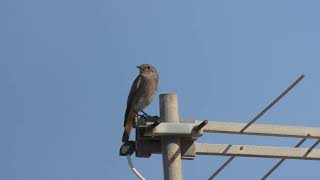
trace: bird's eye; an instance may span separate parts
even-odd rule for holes
[[[151,69],[151,67],[149,66],[146,67],[149,69]]]

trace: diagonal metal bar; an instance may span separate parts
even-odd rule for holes
[[[301,76],[284,91],[275,99],[266,107],[258,114],[244,127],[243,128],[240,132],[243,132],[250,126],[255,122],[263,115],[272,107],[282,98],[292,89],[304,78],[304,77],[303,73]]]
[[[274,167],[270,169],[268,173],[261,178],[261,180],[264,180],[272,174],[285,160],[286,159],[281,159]],[[320,142],[320,139],[318,139],[308,150],[304,156],[306,157]],[[307,139],[305,138],[303,138],[295,147],[297,148],[298,147]]]
[[[274,172],[274,171],[287,159],[283,158],[282,159],[278,161],[278,163],[273,166],[261,179],[262,180],[264,180]],[[304,138],[300,140],[295,146],[295,148],[297,148],[301,146],[306,140],[308,138]]]
[[[305,77],[303,73],[298,79],[297,79],[284,91],[276,98],[267,106],[259,113],[250,121],[249,121],[247,125],[242,128],[240,132],[243,132],[254,123],[262,116],[271,108],[280,100],[291,90]],[[215,172],[214,172],[212,176],[210,176],[209,180],[211,180],[221,172],[235,157],[236,156],[232,156]]]
[[[219,167],[220,168],[216,170],[208,179],[209,180],[211,180],[219,174],[221,170],[222,171],[236,156],[230,156],[227,161],[226,161]]]
[[[318,139],[308,150],[304,156],[305,156],[305,157],[309,155],[312,150],[320,143],[320,139]]]

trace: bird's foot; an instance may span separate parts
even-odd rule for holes
[[[143,111],[141,111],[142,114],[137,113],[137,116],[138,118],[149,119],[151,118],[154,117],[148,114]]]
[[[152,118],[152,116],[143,111],[140,111],[143,113],[142,116],[150,118],[151,116]]]

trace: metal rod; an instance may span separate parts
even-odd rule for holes
[[[158,126],[160,123],[160,121],[158,120],[154,122],[150,125],[148,125],[146,129],[149,130],[151,130]]]
[[[260,179],[263,180],[267,179],[267,177],[269,177],[282,163],[287,159],[283,158],[282,159],[277,162],[279,163],[276,163],[264,176]],[[304,138],[300,140],[295,146],[295,148],[297,148],[301,146],[306,140],[308,138]]]
[[[262,124],[253,123],[248,129],[243,132],[239,131],[247,124],[245,123],[238,123],[222,121],[209,121],[207,125],[203,128],[203,132],[206,133],[224,133],[229,134],[250,135],[267,136],[288,137],[305,138],[320,139],[320,128],[311,127],[295,126],[280,125]],[[195,122],[199,124],[199,121]]]
[[[270,146],[265,146],[243,145],[218,144],[195,143],[196,151],[196,155],[206,155],[229,156],[249,157],[270,158],[276,158],[281,159],[283,158],[288,159],[311,160],[320,160],[320,149],[314,149],[309,153],[305,156],[309,149],[309,148],[282,147]]]
[[[206,120],[202,121],[199,125],[194,128],[194,132],[195,130],[196,132],[201,130],[204,126],[208,124],[208,122],[209,121]]]
[[[305,77],[303,73],[298,79],[297,79],[284,91],[275,99],[259,113],[250,121],[248,122],[246,126],[245,126],[239,131],[242,132],[243,132],[254,123],[262,116],[272,107],[281,99],[292,89]],[[232,156],[214,173],[213,174],[214,176],[218,175],[218,173],[224,169],[235,157],[236,156]]]
[[[308,156],[308,153],[309,155],[311,151],[320,143],[320,139],[318,139],[308,150],[304,156],[306,156],[304,157]]]
[[[181,155],[180,138],[176,136],[164,136],[162,137],[161,138],[161,144],[163,164],[164,178],[166,180],[182,180],[181,165]],[[179,123],[178,103],[176,94],[161,94],[160,97],[160,116],[161,122],[172,123]]]
[[[219,168],[219,169],[216,170],[208,179],[208,180],[212,180],[213,178],[219,174],[219,172],[223,170],[235,157],[236,156],[232,156],[228,158],[228,160],[223,163]]]
[[[242,132],[246,130],[249,126],[255,122],[263,115],[273,106],[282,98],[292,89],[304,78],[304,77],[303,73],[301,76],[284,91],[275,99],[266,107],[250,121],[240,132]]]

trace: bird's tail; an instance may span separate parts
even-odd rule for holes
[[[127,142],[129,139],[130,133],[134,123],[136,114],[135,115],[134,111],[131,110],[128,114],[128,116],[126,116],[125,123],[124,122],[125,126],[125,127],[122,138],[122,142]]]

